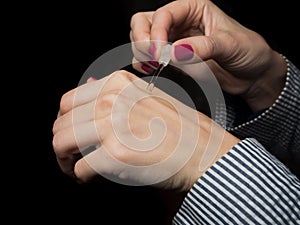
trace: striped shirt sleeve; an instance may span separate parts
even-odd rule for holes
[[[268,224],[277,225],[300,224],[300,180],[288,170],[285,166],[272,155],[254,138],[246,138],[235,146],[212,166],[206,172],[194,185],[187,195],[181,207],[173,219],[173,224],[201,224],[206,225],[215,224],[224,224],[228,225],[233,224],[239,225],[243,224],[263,225]]]

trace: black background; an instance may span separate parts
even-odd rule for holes
[[[164,201],[173,198],[182,198],[178,195],[173,195],[145,187],[129,187],[112,183],[108,181],[86,185],[78,185],[63,174],[58,167],[52,147],[52,126],[58,110],[60,98],[65,92],[77,86],[80,78],[91,63],[104,53],[115,47],[129,42],[130,17],[134,12],[154,9],[169,1],[114,0],[116,1],[83,2],[73,2],[69,4],[53,3],[37,4],[20,19],[23,30],[19,32],[24,35],[23,44],[27,52],[33,54],[30,58],[31,63],[26,64],[32,81],[25,87],[30,94],[30,100],[19,100],[25,104],[23,116],[19,116],[19,121],[26,120],[26,125],[21,128],[16,136],[23,136],[25,140],[14,146],[22,146],[22,153],[19,157],[23,163],[9,180],[3,184],[13,191],[7,208],[17,213],[10,220],[20,219],[24,221],[42,223],[63,223],[70,224],[78,222],[86,224],[166,224],[173,212],[167,210],[167,204],[177,206],[175,201]],[[262,34],[272,47],[285,55],[299,67],[300,63],[299,53],[298,15],[296,3],[290,0],[282,2],[250,1],[214,1],[225,11],[244,25]]]

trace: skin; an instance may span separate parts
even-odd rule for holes
[[[53,126],[53,146],[60,166],[63,172],[77,180],[79,183],[90,182],[104,175],[117,179],[121,182],[131,181],[139,185],[150,184],[158,188],[184,191],[188,191],[205,170],[198,170],[206,151],[215,151],[215,157],[206,163],[206,169],[234,146],[239,140],[203,114],[187,106],[155,87],[151,94],[145,90],[147,83],[128,71],[116,71],[116,72],[100,80],[89,82],[66,93],[61,99],[59,115]],[[123,164],[138,166],[150,166],[169,158],[176,147],[178,141],[184,141],[184,145],[178,149],[179,158],[164,163],[163,170],[148,168],[144,170],[124,166]],[[141,151],[138,141],[152,135],[155,141],[163,136],[162,142],[156,145],[151,145],[151,151]],[[84,156],[81,154],[83,147],[96,145],[96,150]],[[179,163],[183,163],[178,171],[171,174],[164,174],[164,171],[171,171]],[[183,162],[181,155],[190,150],[192,154]],[[164,179],[151,180],[158,174],[165,175]],[[153,120],[149,128],[149,123],[154,117],[158,117],[165,123]],[[138,137],[128,144],[124,142],[133,137]],[[125,130],[122,124],[128,124],[131,129]],[[220,140],[217,146],[215,141],[209,142],[210,137],[213,140]],[[137,95],[142,97],[140,101],[135,100]],[[165,134],[161,136],[161,130],[165,130]],[[134,102],[134,108],[128,109]]]
[[[138,79],[135,75],[125,71],[117,71],[100,80],[89,82],[68,92],[62,96],[58,116],[53,126],[53,146],[59,164],[63,172],[80,182],[89,182],[102,176],[109,176],[120,181],[130,181],[141,185],[150,183],[154,186],[165,189],[188,191],[196,181],[206,170],[198,170],[206,151],[216,151],[215,157],[205,164],[206,169],[227,152],[240,140],[226,131],[209,118],[201,113],[188,108],[165,93],[157,89],[151,95],[145,91],[145,83],[135,83]],[[279,53],[273,50],[259,34],[246,28],[233,19],[229,17],[210,1],[178,0],[165,5],[154,12],[139,12],[132,17],[130,37],[133,44],[134,56],[133,60],[135,68],[142,72],[143,58],[148,57],[149,61],[159,58],[162,43],[173,42],[170,54],[173,63],[180,65],[200,63],[200,59],[204,60],[214,73],[223,90],[231,94],[240,95],[254,111],[266,108],[272,105],[284,86],[286,70],[286,63]],[[150,166],[161,162],[171,156],[175,147],[174,140],[179,140],[181,124],[179,118],[183,121],[183,128],[191,130],[183,133],[184,138],[197,134],[190,140],[197,141],[195,145],[187,146],[194,151],[186,162],[175,173],[163,180],[157,179],[157,183],[150,179],[158,174],[156,170],[147,169],[141,173],[122,164],[137,166]],[[140,151],[139,143],[134,141],[127,145],[122,142],[133,137],[138,137],[130,140],[144,139],[163,130],[160,123],[153,121],[154,127],[149,126],[149,121],[156,117],[161,118],[166,129],[163,141],[151,149],[154,151]],[[184,61],[177,60],[174,54],[174,45],[187,44],[192,47],[195,57]],[[120,129],[121,141],[113,125],[117,124],[129,124],[130,129]],[[172,170],[176,165],[176,161],[172,161],[165,164],[162,172]],[[83,156],[81,150],[88,146],[96,146],[95,151]],[[221,142],[215,146],[211,145],[209,141],[212,137]],[[195,79],[201,79],[201,74],[190,74]],[[143,96],[143,101],[136,101],[135,96]],[[179,148],[179,153],[184,153],[185,148]],[[123,91],[130,86],[130,92]],[[127,110],[134,104],[131,112]]]
[[[279,95],[284,85],[286,70],[286,63],[279,53],[270,48],[262,36],[255,32],[248,29],[227,15],[209,0],[176,0],[152,12],[139,12],[132,16],[131,25],[130,38],[134,44],[134,68],[141,72],[146,73],[142,68],[141,58],[147,57],[151,60],[156,60],[159,58],[161,46],[167,42],[171,42],[173,47],[170,54],[173,63],[178,64],[190,64],[202,61],[206,62],[217,78],[223,90],[231,94],[240,95],[246,102],[254,112],[271,106]],[[191,59],[183,61],[178,61],[174,54],[174,45],[188,44],[192,47],[195,56]],[[197,75],[190,75],[195,79],[202,79]],[[149,53],[149,48],[156,51]],[[138,44],[141,42],[145,44]]]

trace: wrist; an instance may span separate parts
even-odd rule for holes
[[[236,137],[227,131],[217,123],[210,118],[203,114],[199,113],[200,126],[199,139],[194,155],[191,160],[189,164],[187,180],[183,189],[184,191],[189,190],[200,177],[224,155],[228,153],[240,140]]]
[[[247,103],[254,113],[255,112],[270,107],[276,100],[282,91],[284,87],[286,78],[287,70],[287,63],[284,57],[277,52],[273,51],[272,60],[269,67],[257,81],[252,85],[247,94],[244,98]]]

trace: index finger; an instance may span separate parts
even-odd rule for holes
[[[151,40],[150,39],[150,34],[152,22],[151,21],[152,16],[154,12],[141,12],[134,14],[131,19],[130,25],[131,29],[131,35],[130,37],[132,42],[147,41]]]
[[[149,52],[150,46],[150,40],[151,24],[152,24],[151,20],[153,13],[154,12],[140,12],[138,13],[137,13],[132,16],[130,26],[131,26],[130,37],[131,41],[136,49],[144,54],[151,56],[151,52]]]
[[[154,41],[157,41],[157,45],[156,47],[157,53],[155,54],[156,58],[158,58],[160,53],[160,49],[162,45],[168,42],[169,33],[171,29],[173,26],[182,24],[187,18],[190,13],[191,8],[197,6],[192,6],[185,1],[174,1],[156,10],[152,17],[152,24],[150,34],[150,39]]]

